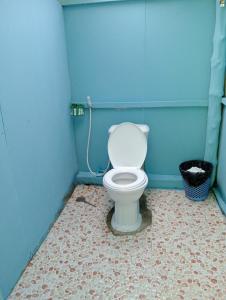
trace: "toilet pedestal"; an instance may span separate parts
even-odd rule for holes
[[[142,220],[141,213],[140,215],[139,199],[135,201],[116,201],[115,204],[115,211],[112,217],[111,224],[114,229],[121,232],[130,232],[135,231],[141,226]]]

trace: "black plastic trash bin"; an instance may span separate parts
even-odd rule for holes
[[[211,183],[211,176],[213,168],[213,166],[210,162],[199,160],[189,160],[191,161],[187,161],[180,164],[179,168],[184,181],[185,194],[188,199],[196,201],[201,201],[205,200],[208,196],[209,191]],[[193,173],[189,171],[188,170],[193,167],[197,167],[200,168],[205,171],[203,172]]]

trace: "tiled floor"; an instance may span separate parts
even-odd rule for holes
[[[195,299],[206,300],[211,299],[226,300],[226,222],[217,205],[212,195],[205,202],[199,203],[192,202],[185,198],[182,191],[154,190],[147,191],[148,205],[152,210],[153,216],[153,224],[142,232],[134,236],[114,237],[108,229],[105,222],[106,215],[112,204],[102,187],[80,185],[75,190],[73,196],[56,222],[45,241],[27,268],[11,295],[10,299],[127,299],[168,299],[172,300],[183,299]],[[85,195],[87,200],[95,204],[96,208],[74,201],[78,195]]]

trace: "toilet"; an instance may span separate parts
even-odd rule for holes
[[[103,184],[106,189],[109,196],[115,203],[115,210],[111,222],[113,229],[122,232],[129,232],[136,231],[140,226],[142,222],[142,218],[140,212],[139,200],[143,193],[148,183],[148,177],[142,168],[147,154],[147,143],[149,128],[147,125],[131,123],[127,122],[111,126],[109,130],[108,153],[113,169],[112,169],[106,173],[103,179]]]

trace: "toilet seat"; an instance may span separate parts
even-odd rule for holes
[[[105,186],[106,187],[113,190],[123,191],[124,192],[134,190],[139,188],[147,184],[148,180],[147,176],[143,170],[135,168],[123,167],[119,167],[121,168],[112,169],[106,173],[103,179],[103,182]]]

